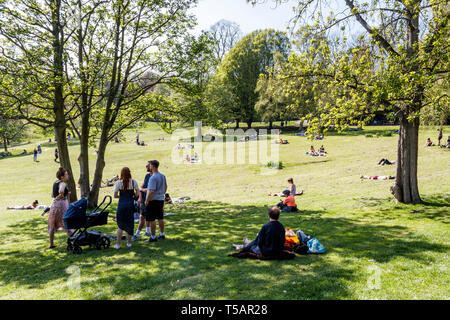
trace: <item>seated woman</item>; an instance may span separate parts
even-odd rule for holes
[[[293,178],[289,178],[287,183],[291,184],[284,190],[288,190],[293,196],[301,195],[303,194],[303,190],[299,192],[296,191],[296,186],[293,181]],[[274,196],[283,197],[287,196],[283,192],[278,193],[274,193],[270,192],[269,195],[270,196]]]
[[[250,242],[247,238],[244,238],[244,245],[233,244],[233,246],[236,250],[240,250],[249,251],[256,254],[265,256],[274,255],[278,254],[283,251],[284,247],[285,239],[285,228],[279,221],[280,212],[279,208],[274,206],[269,209],[268,214],[269,222],[262,226],[255,240]]]
[[[286,198],[284,201],[282,201],[276,205],[284,212],[293,212],[297,211],[297,207],[296,205],[294,196],[292,194],[291,195],[289,190],[284,190],[283,193],[285,194]]]
[[[384,180],[395,179],[395,176],[371,176],[361,175],[360,177],[361,179],[378,180]]]
[[[305,153],[308,154],[311,156],[319,156],[319,153],[315,151],[314,146],[311,145],[310,150],[311,151],[307,152]]]
[[[19,206],[9,206],[8,205],[7,210],[23,210],[34,209],[38,208],[38,200],[34,200],[32,204]]]
[[[429,139],[428,137],[425,145],[426,147],[433,146],[434,146],[434,145],[431,140],[430,138]]]

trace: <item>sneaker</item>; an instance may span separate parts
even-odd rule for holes
[[[151,242],[156,242],[159,240],[156,238],[151,238],[151,237],[146,241],[150,243]]]
[[[120,249],[120,245],[117,244],[115,245],[114,246],[115,249]]]
[[[146,233],[145,231],[144,236],[148,236],[151,237],[151,233],[147,232]]]
[[[165,239],[165,235],[160,235],[156,238],[159,239]]]
[[[139,236],[133,235],[131,239],[132,242],[140,240],[140,236],[138,235]]]
[[[132,245],[131,243],[127,243],[127,247],[129,248],[133,246]]]

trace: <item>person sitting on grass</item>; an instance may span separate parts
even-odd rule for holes
[[[379,162],[378,165],[380,165],[381,163],[382,166],[387,165],[392,165],[396,163],[395,161],[391,162],[387,159],[382,158]]]
[[[249,251],[256,254],[265,256],[276,255],[282,252],[284,248],[285,238],[285,229],[283,225],[279,222],[280,210],[276,206],[272,206],[274,207],[269,208],[268,213],[269,222],[262,226],[255,240],[251,241],[251,242],[246,238],[243,239],[244,245],[233,244],[233,247],[237,250]]]
[[[430,138],[427,138],[425,146],[427,147],[434,146],[434,145],[431,140]]]
[[[319,156],[319,153],[315,151],[314,146],[311,145],[310,150],[311,151],[307,152],[305,153],[308,154],[311,156]]]
[[[324,148],[323,145],[319,148],[318,152],[320,156],[325,156],[327,153]]]
[[[361,179],[378,180],[384,180],[395,179],[395,176],[371,176],[361,175],[360,177]]]
[[[284,212],[293,212],[297,211],[297,207],[296,205],[294,196],[291,194],[290,194],[289,190],[284,190],[283,193],[285,194],[286,198],[284,201],[279,201],[281,202],[276,205]]]
[[[294,196],[298,195],[302,195],[303,193],[303,189],[301,192],[297,193],[296,190],[296,186],[293,182],[293,178],[289,178],[288,181],[288,183],[291,185],[284,189],[290,191],[290,195],[291,194]],[[270,192],[269,195],[270,196],[286,197],[285,196],[285,194],[283,192],[279,193],[274,193]]]
[[[450,136],[448,136],[447,143],[445,147],[448,148],[450,148]]]

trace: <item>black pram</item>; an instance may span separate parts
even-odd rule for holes
[[[82,249],[81,246],[94,246],[99,250],[109,248],[110,244],[110,240],[107,235],[93,230],[87,231],[88,228],[95,226],[107,225],[109,211],[104,211],[108,208],[112,201],[112,196],[106,195],[100,205],[91,213],[86,213],[87,207],[87,199],[83,198],[75,202],[70,204],[63,217],[63,221],[66,229],[74,229],[74,231],[68,239],[67,242],[67,250],[69,250],[76,254],[82,253]],[[109,198],[109,202],[101,209],[107,198]]]

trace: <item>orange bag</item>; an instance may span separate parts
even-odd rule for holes
[[[287,246],[291,247],[295,244],[300,244],[300,242],[294,230],[290,229],[291,228],[286,228],[285,231],[285,246]]]

